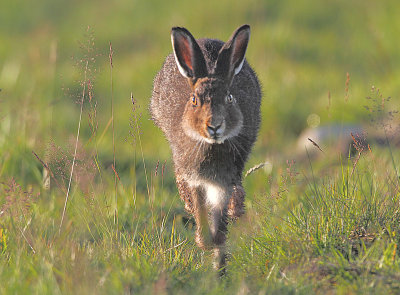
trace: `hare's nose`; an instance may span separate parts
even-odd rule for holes
[[[210,136],[213,137],[218,134],[218,132],[222,124],[220,124],[216,126],[212,125],[207,125],[207,129]]]

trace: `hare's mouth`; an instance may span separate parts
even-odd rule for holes
[[[205,141],[210,144],[220,144],[224,143],[224,142],[226,139],[225,135],[224,137],[218,137],[208,138],[204,138]]]
[[[224,142],[226,138],[226,124],[224,119],[221,123],[217,124],[208,123],[206,124],[204,132],[205,136],[205,141],[211,144],[220,144]]]
[[[217,126],[209,125],[209,124],[204,126],[206,127],[202,130],[200,132],[186,125],[183,129],[187,136],[197,141],[201,141],[210,144],[223,144],[227,140],[238,135],[243,125],[242,120],[240,120],[236,126],[232,129],[226,129],[225,121],[221,124]]]
[[[210,136],[210,134],[206,132],[202,133],[200,133],[190,128],[184,128],[184,132],[185,132],[187,136],[195,140],[196,141],[205,142],[209,144],[222,144],[229,137],[225,135],[216,135]]]

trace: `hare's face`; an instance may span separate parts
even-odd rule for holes
[[[239,134],[243,124],[243,116],[235,97],[235,93],[230,93],[229,89],[232,84],[234,76],[240,72],[244,62],[244,58],[250,35],[250,28],[247,24],[237,29],[230,38],[220,49],[216,60],[211,60],[207,53],[206,58],[194,37],[184,28],[176,27],[172,29],[171,38],[176,64],[179,71],[187,79],[192,91],[188,98],[182,120],[182,126],[185,133],[190,137],[195,140],[212,144],[221,144],[226,140]],[[207,59],[209,66],[207,66],[206,59]],[[208,50],[204,48],[205,53]]]
[[[197,141],[204,141],[211,144],[220,144],[230,138],[238,135],[242,127],[243,121],[243,116],[235,97],[229,91],[228,87],[224,81],[216,78],[199,78],[192,87],[192,92],[187,102],[184,113],[182,123],[183,130],[188,136]]]

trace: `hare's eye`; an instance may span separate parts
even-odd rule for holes
[[[197,99],[195,95],[193,95],[191,99],[192,101],[193,106],[197,106]]]
[[[233,94],[228,94],[226,97],[227,104],[228,103],[233,103],[235,100],[232,95]]]

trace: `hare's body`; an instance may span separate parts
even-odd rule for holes
[[[223,250],[226,235],[227,215],[238,218],[243,212],[244,191],[241,185],[242,174],[245,162],[256,139],[260,121],[260,111],[261,93],[256,75],[244,59],[248,37],[243,30],[249,27],[245,26],[230,39],[231,44],[226,62],[221,56],[226,46],[222,41],[207,39],[195,40],[185,29],[177,28],[173,29],[173,38],[174,54],[169,55],[154,81],[154,86],[150,109],[154,120],[164,133],[171,146],[177,183],[180,195],[185,202],[185,209],[194,215],[197,225],[196,242],[202,247],[212,246],[218,259],[216,267],[221,268],[225,264]],[[230,48],[237,46],[237,52]],[[240,41],[246,43],[244,47]],[[234,57],[241,54],[241,58]],[[205,56],[203,61],[201,55]]]

